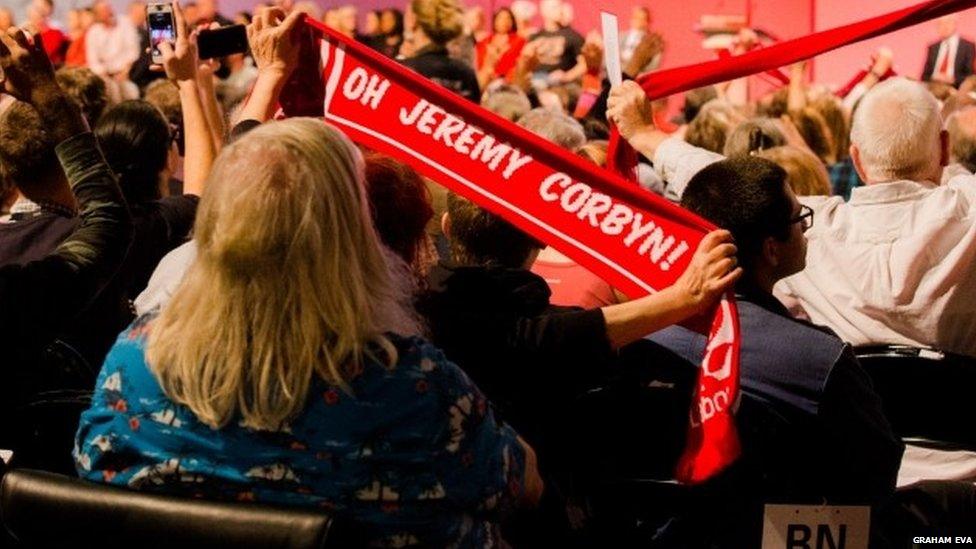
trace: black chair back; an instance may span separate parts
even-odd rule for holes
[[[42,471],[14,469],[4,475],[0,489],[0,516],[6,529],[16,541],[15,547],[67,547],[71,546],[159,548],[205,547],[210,548],[284,548],[303,549],[350,546],[333,535],[333,517],[317,511],[250,504],[215,502],[144,493],[90,483],[82,480]]]
[[[896,433],[903,438],[926,443],[934,447],[949,449],[976,449],[976,431],[969,420],[973,415],[972,389],[976,384],[976,359],[925,348],[890,345],[883,346],[857,347],[855,352],[861,364],[871,377],[877,392],[881,397],[886,414]]]

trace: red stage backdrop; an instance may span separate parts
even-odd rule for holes
[[[669,68],[712,59],[709,53],[701,49],[701,37],[691,29],[702,14],[745,14],[750,1],[753,23],[776,33],[786,40],[885,13],[914,4],[916,0],[873,0],[869,2],[853,2],[849,0],[657,0],[642,2],[654,11],[655,25],[669,43],[663,66]],[[824,55],[815,64],[816,80],[837,86],[843,85],[866,61],[870,52],[881,46],[887,46],[895,52],[895,68],[899,73],[917,77],[922,68],[926,44],[935,40],[934,23],[928,23]],[[625,27],[631,8],[638,3],[631,0],[570,0],[576,11],[576,26],[582,31],[599,28],[599,9],[605,9],[617,13]],[[323,8],[352,4],[364,11],[391,6],[404,8],[406,0],[316,0]],[[976,38],[976,9],[960,13],[960,32],[965,37]],[[221,9],[227,16],[241,10],[250,10],[256,0],[221,0]],[[463,0],[467,5],[500,6],[509,4],[511,0]],[[57,3],[60,19],[64,20],[63,12],[74,5],[88,4],[83,0],[64,0]],[[123,13],[130,0],[112,0],[119,13]],[[15,8],[29,0],[9,0]]]

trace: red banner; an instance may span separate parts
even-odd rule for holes
[[[305,26],[317,39],[317,51],[305,51],[302,63],[281,101],[287,115],[317,115],[343,130],[357,143],[399,159],[440,184],[500,216],[536,238],[551,245],[632,297],[639,297],[671,285],[685,269],[703,236],[714,227],[704,220],[459,97],[398,64],[310,19]],[[680,481],[699,482],[721,470],[740,454],[731,410],[738,397],[738,315],[731,295],[715,311],[686,449],[677,474]],[[321,101],[316,109],[309,105],[309,96]]]

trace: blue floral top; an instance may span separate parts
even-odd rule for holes
[[[517,500],[523,491],[524,451],[510,427],[496,420],[484,395],[443,353],[419,338],[390,337],[399,352],[399,363],[391,370],[378,363],[367,363],[362,374],[351,381],[351,394],[319,380],[313,383],[304,412],[281,432],[260,432],[233,423],[217,431],[201,423],[187,407],[173,403],[164,393],[145,362],[145,346],[153,315],[137,319],[118,339],[101,369],[90,409],[82,414],[74,454],[79,475],[89,480],[132,488],[199,497],[318,507],[348,519],[367,533],[371,545],[391,547],[424,546],[486,547],[498,544],[497,531],[491,520]]]

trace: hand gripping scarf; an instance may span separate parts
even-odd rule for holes
[[[281,106],[286,116],[319,116],[344,131],[355,142],[405,162],[429,178],[503,218],[540,241],[548,243],[635,299],[673,284],[686,268],[703,236],[715,227],[702,219],[456,95],[392,61],[314,21],[306,20],[299,67],[282,92]],[[730,292],[714,310],[709,330],[707,318],[699,330],[709,335],[691,415],[687,445],[675,476],[685,482],[702,482],[735,460],[740,450],[731,410],[739,393],[739,329],[735,300]]]

